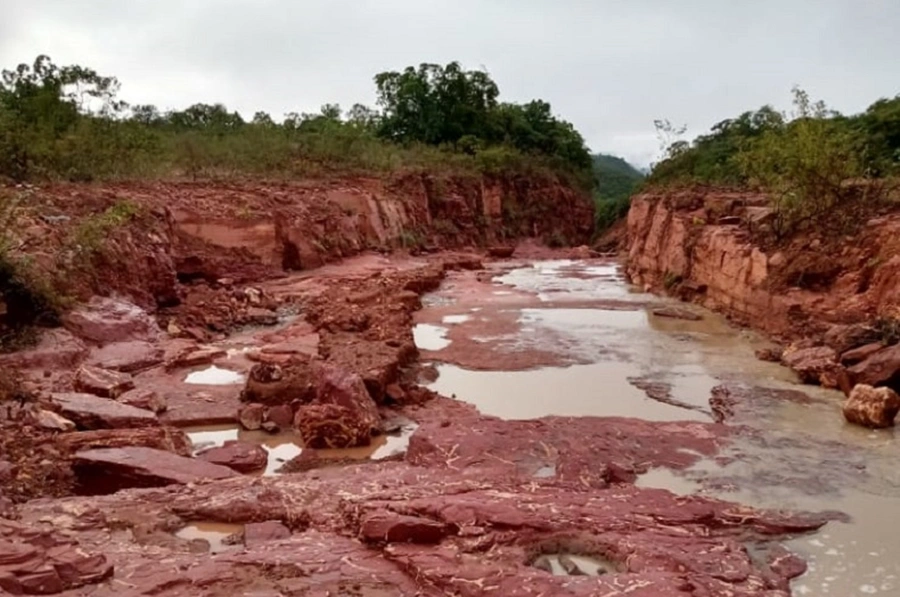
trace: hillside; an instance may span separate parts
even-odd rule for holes
[[[595,202],[595,228],[598,233],[602,232],[608,228],[617,221],[624,217],[628,210],[629,199],[637,187],[645,178],[644,174],[620,157],[604,154],[592,155],[593,173],[595,184],[594,198]]]

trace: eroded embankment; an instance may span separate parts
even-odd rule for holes
[[[783,360],[809,381],[847,390],[857,383],[900,387],[900,352],[893,344],[897,339],[893,331],[900,306],[900,215],[872,217],[851,236],[821,233],[804,234],[780,245],[762,246],[754,232],[766,226],[773,216],[764,196],[710,191],[686,191],[635,196],[628,217],[628,273],[632,281],[648,289],[670,293],[722,312],[739,322],[764,331],[787,344],[801,340],[786,352]]]

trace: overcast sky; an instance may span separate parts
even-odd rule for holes
[[[500,87],[502,99],[519,102],[539,97],[551,102],[557,114],[575,124],[593,150],[618,154],[646,166],[659,151],[652,120],[664,117],[696,134],[721,120],[768,103],[787,109],[795,83],[842,112],[858,112],[879,97],[900,94],[900,0],[151,0],[0,0],[0,65],[7,69],[45,52],[58,64],[81,64],[121,79],[123,100],[174,109],[198,102],[221,102],[249,117],[259,109],[278,117],[289,111],[314,112],[324,103],[375,103],[373,74],[418,63],[459,61],[468,68],[487,68]]]

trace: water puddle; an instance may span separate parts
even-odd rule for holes
[[[300,455],[304,449],[302,439],[299,434],[290,431],[271,434],[264,431],[248,431],[232,425],[225,425],[185,429],[194,446],[195,454],[207,449],[224,445],[227,442],[236,440],[262,446],[268,454],[267,467],[259,473],[264,476],[275,475],[284,464]],[[406,451],[411,436],[417,427],[414,423],[408,422],[401,426],[400,432],[373,437],[370,445],[356,448],[319,450],[315,451],[317,457],[326,460],[380,460],[401,454]]]
[[[184,527],[175,533],[175,536],[188,541],[200,540],[205,541],[209,544],[209,553],[214,554],[239,548],[239,542],[232,543],[232,538],[243,531],[243,525],[213,522],[197,522]]]
[[[654,468],[640,475],[639,475],[635,483],[636,487],[665,489],[679,496],[685,496],[697,493],[703,486],[699,483],[686,478],[666,468]]]
[[[452,343],[445,337],[449,330],[444,327],[431,324],[420,323],[413,327],[413,331],[414,341],[417,347],[423,350],[438,351],[444,349]]]
[[[460,314],[456,315],[448,315],[443,317],[442,323],[447,324],[459,324],[464,323],[471,320],[471,316],[466,314]]]
[[[692,420],[710,422],[710,417],[705,413],[664,403],[650,398],[627,380],[629,374],[638,375],[641,369],[627,363],[605,362],[564,368],[556,367],[513,372],[503,371],[473,371],[446,364],[437,364],[438,378],[428,386],[431,390],[474,404],[482,413],[506,419],[532,419],[547,416],[611,416],[634,417],[657,421]]]
[[[547,554],[539,556],[532,562],[531,566],[551,573],[557,576],[600,576],[614,571],[614,566],[610,563],[595,557],[563,553],[559,554]]]
[[[470,340],[490,341],[501,350],[542,350],[573,357],[574,366],[537,368],[523,371],[471,371],[452,364],[437,364],[438,378],[429,384],[432,390],[475,404],[483,413],[509,419],[528,419],[546,416],[626,416],[658,421],[681,420],[710,421],[708,400],[713,387],[724,382],[754,388],[740,407],[749,415],[740,421],[751,430],[734,437],[734,448],[722,454],[732,460],[726,467],[706,459],[685,471],[653,469],[638,477],[637,486],[667,489],[681,496],[698,493],[762,508],[846,512],[851,522],[830,522],[821,532],[791,541],[787,546],[808,561],[808,573],[793,582],[793,594],[857,597],[868,595],[900,595],[900,539],[890,523],[900,509],[900,469],[896,464],[900,434],[893,430],[874,432],[845,424],[840,412],[842,394],[797,384],[793,373],[777,364],[759,362],[752,354],[760,339],[751,331],[737,329],[716,314],[692,307],[703,318],[698,321],[647,315],[655,309],[679,304],[637,291],[627,285],[616,263],[557,260],[503,270],[495,280],[510,290],[535,294],[547,305],[523,304],[518,310],[493,289],[485,295],[481,318],[513,311],[520,327],[499,339],[470,322]],[[543,556],[540,566],[555,574],[564,569],[557,558]],[[552,466],[537,470],[538,479],[555,475]]]
[[[220,368],[214,365],[203,370],[190,373],[185,379],[185,383],[189,384],[204,385],[231,385],[244,383],[245,379],[242,374],[226,369]]]
[[[563,298],[569,301],[604,300],[614,299],[637,302],[652,298],[652,296],[636,292],[626,284],[618,264],[610,263],[584,263],[571,260],[554,260],[538,262],[526,267],[514,269],[496,278],[497,283],[512,287],[519,291],[535,293],[542,302],[554,301]]]
[[[555,309],[521,309],[520,322],[526,325],[538,325],[562,332],[572,333],[579,328],[583,334],[585,328],[610,328],[643,329],[648,326],[648,317],[646,312],[642,310],[577,309],[570,309],[559,308]]]

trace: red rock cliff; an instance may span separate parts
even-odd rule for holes
[[[628,217],[628,273],[632,281],[649,289],[669,291],[776,336],[790,338],[823,335],[837,324],[865,323],[880,315],[895,314],[900,300],[900,214],[878,217],[865,222],[853,236],[804,235],[780,246],[761,246],[753,233],[771,216],[765,196],[704,190],[644,194],[634,197]]]

